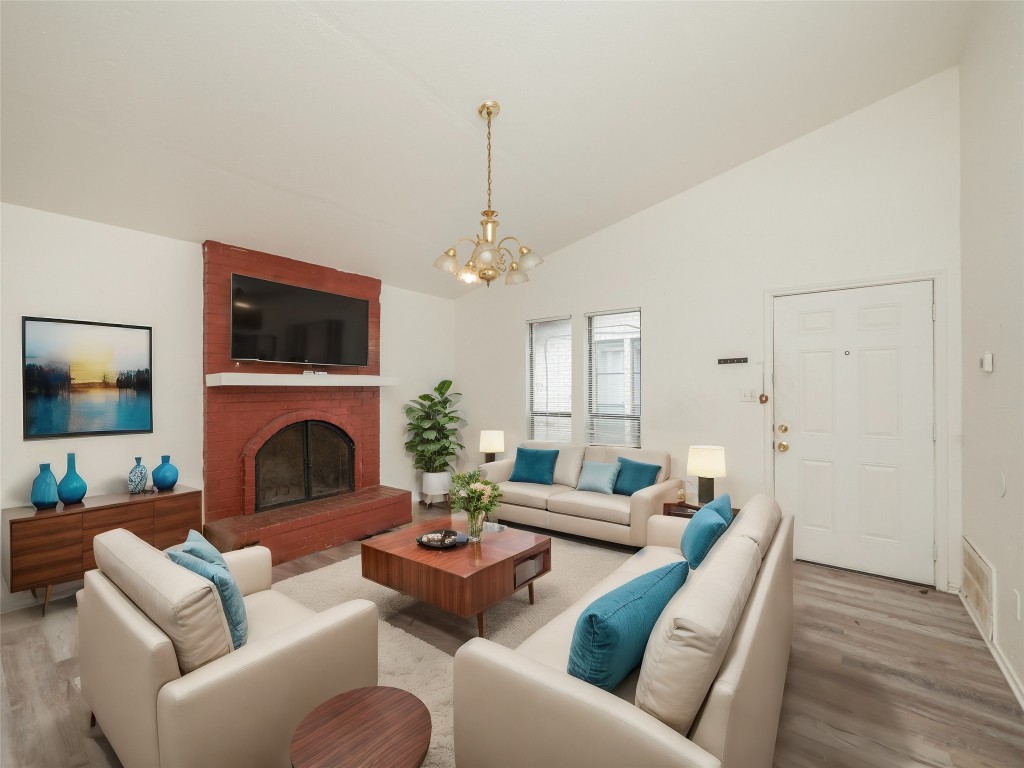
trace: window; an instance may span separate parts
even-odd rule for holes
[[[530,418],[529,431],[530,439],[557,442],[570,442],[572,434],[571,421],[572,397],[572,351],[570,318],[529,322],[529,396]]]
[[[641,402],[640,365],[641,333],[640,310],[588,315],[588,374],[586,440],[588,444],[640,446],[640,424]]]

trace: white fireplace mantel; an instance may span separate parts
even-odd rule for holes
[[[338,375],[334,374],[320,375],[228,372],[206,374],[206,384],[209,387],[237,386],[286,387],[374,387],[395,386],[399,383],[397,378],[374,375]]]

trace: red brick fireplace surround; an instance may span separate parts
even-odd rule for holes
[[[375,386],[205,386],[204,399],[205,534],[222,551],[259,543],[270,548],[276,564],[411,521],[411,493],[380,485],[380,450],[379,387]],[[380,358],[380,280],[210,241],[204,244],[204,374],[227,373],[296,374],[310,366],[230,360],[231,274],[235,273],[369,300],[369,365],[355,369],[319,368],[333,374],[379,375]],[[255,453],[280,428],[305,420],[327,421],[347,433],[355,445],[354,492],[256,514]]]

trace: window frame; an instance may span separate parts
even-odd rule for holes
[[[640,307],[586,313],[587,326],[585,418],[585,442],[589,445],[606,445],[641,448],[642,441],[642,311]],[[623,344],[622,387],[623,393],[621,413],[610,413],[601,411],[596,398],[600,391],[599,378],[602,374],[597,369],[597,354],[602,346],[613,340],[595,338],[594,321],[597,317],[637,315],[637,336],[627,345]],[[622,422],[623,442],[598,441],[602,435],[601,422],[606,423]],[[635,435],[635,440],[629,438]]]

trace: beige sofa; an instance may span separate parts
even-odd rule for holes
[[[504,495],[497,515],[502,520],[638,547],[646,545],[647,521],[653,515],[661,515],[664,502],[675,500],[682,482],[678,479],[670,479],[671,459],[667,452],[610,446],[594,446],[528,441],[521,445],[526,448],[559,450],[552,486],[509,481],[515,461],[514,457],[481,465],[482,477],[498,484]],[[654,485],[627,496],[575,490],[584,461],[615,463],[620,456],[631,460],[659,465],[661,469]]]
[[[271,553],[259,546],[223,554],[243,594],[248,622],[248,642],[234,651],[220,599],[211,582],[171,562],[165,554],[120,528],[94,537],[94,548],[98,569],[86,572],[84,589],[78,593],[82,693],[95,718],[125,768],[193,768],[235,766],[284,768],[290,765],[290,741],[297,724],[315,707],[340,692],[377,683],[377,609],[370,601],[357,600],[317,613],[271,589]]]
[[[611,693],[569,675],[566,671],[574,626],[583,610],[598,597],[644,573],[682,559],[678,545],[688,519],[656,516],[649,521],[648,545],[573,605],[513,650],[477,637],[458,650],[454,665],[455,748],[457,768],[516,768],[527,765],[584,765],[593,768],[640,766],[647,768],[770,768],[772,762],[792,635],[792,517],[783,517],[773,500],[760,494],[749,502],[663,610],[649,638],[642,664]]]

